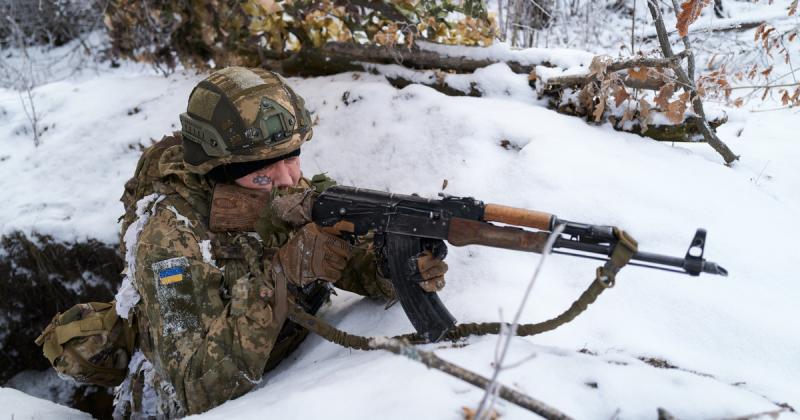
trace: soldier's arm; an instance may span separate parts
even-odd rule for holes
[[[281,327],[274,319],[272,305],[269,298],[272,294],[271,280],[260,274],[248,273],[236,279],[223,279],[223,272],[201,251],[200,244],[205,235],[203,227],[181,219],[163,202],[141,232],[136,250],[136,278],[141,296],[140,308],[146,318],[146,340],[151,348],[149,355],[158,373],[173,386],[175,396],[182,404],[188,414],[202,412],[247,392],[260,380],[264,367]],[[220,295],[224,280],[231,292],[228,300]]]
[[[372,239],[366,239],[358,242],[353,249],[353,255],[342,274],[342,278],[335,283],[335,287],[345,290],[364,296],[390,301],[395,299],[395,292],[390,280],[380,275],[380,272],[377,267],[376,257],[370,245]]]

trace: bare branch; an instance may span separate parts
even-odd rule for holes
[[[726,164],[730,165],[739,158],[728,148],[726,144],[719,139],[707,121],[702,101],[693,82],[686,73],[681,66],[677,65],[673,68],[679,80],[684,84],[684,88],[691,92],[691,100],[694,112],[700,117],[695,120],[698,129],[702,134],[707,143],[713,147],[723,158]],[[674,56],[667,34],[664,22],[656,0],[647,0],[648,7],[654,22],[658,36],[659,43],[665,58],[670,58]]]

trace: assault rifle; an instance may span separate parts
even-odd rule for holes
[[[529,252],[543,253],[548,238],[557,226],[563,225],[563,230],[555,241],[552,252],[579,257],[608,261],[613,259],[618,245],[627,242],[615,227],[572,222],[544,212],[485,203],[470,197],[456,197],[440,193],[441,199],[428,199],[413,195],[403,195],[346,186],[332,186],[315,198],[311,213],[312,221],[321,226],[341,233],[352,241],[371,232],[374,236],[374,249],[388,273],[402,307],[417,332],[430,341],[437,341],[455,325],[455,320],[436,294],[423,291],[409,273],[415,271],[408,266],[411,259],[432,244],[431,240],[443,240],[454,246],[479,245]],[[639,251],[634,242],[628,265],[678,272],[695,276],[704,273],[727,276],[727,271],[720,266],[703,258],[706,239],[706,231],[698,228],[684,258]],[[249,191],[250,200],[235,200],[252,209],[255,203],[265,203]]]
[[[416,330],[431,341],[436,341],[455,325],[455,320],[435,293],[427,293],[404,275],[407,262],[423,250],[426,238],[444,240],[454,246],[481,245],[530,252],[541,253],[550,234],[558,225],[564,225],[563,231],[554,244],[552,252],[587,258],[608,260],[619,240],[613,227],[573,222],[542,212],[485,203],[470,197],[457,197],[441,194],[442,199],[428,199],[413,195],[402,195],[345,186],[335,186],[328,189],[316,198],[312,212],[312,221],[324,227],[335,227],[358,237],[374,231],[375,251],[386,260],[390,277],[402,307]],[[682,258],[637,251],[631,257],[631,265],[678,272],[696,276],[703,273],[727,276],[727,271],[718,265],[703,258],[706,234],[703,229],[698,229],[686,255]],[[514,226],[499,226],[489,222],[496,222]],[[527,230],[520,227],[534,228],[538,231]]]

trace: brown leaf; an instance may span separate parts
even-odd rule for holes
[[[773,70],[773,66],[771,64],[768,68],[760,72],[763,76],[768,77],[772,71]]]
[[[791,100],[787,90],[783,90],[782,88],[781,92],[783,93],[781,97],[781,99],[782,105],[787,106]]]
[[[796,30],[788,35],[788,40],[789,42],[793,42],[797,37],[798,36],[798,32]]]
[[[646,132],[648,128],[648,124],[650,123],[651,119],[651,106],[649,102],[648,102],[643,98],[639,100],[639,120],[642,127],[642,133]]]
[[[756,42],[758,41],[761,34],[765,29],[766,27],[766,22],[761,24],[757,27],[757,28],[754,35],[754,42]]]
[[[655,104],[659,106],[662,109],[667,109],[669,103],[669,99],[673,96],[675,85],[672,83],[663,86],[658,92],[654,100]]]
[[[537,75],[535,69],[534,69],[529,73],[528,78],[528,80],[531,81],[536,81],[537,79]]]
[[[630,96],[623,85],[620,84],[615,87],[613,92],[613,96],[615,101],[615,106],[618,107],[627,99],[631,97]]]
[[[596,106],[592,114],[593,117],[595,122],[600,122],[602,118],[605,108],[605,97],[601,96],[599,102]]]
[[[797,12],[798,6],[798,0],[793,0],[791,4],[790,4],[788,16],[792,16],[793,15]]]
[[[442,185],[441,189],[443,190],[447,188],[448,184],[448,180],[446,179],[444,179],[442,183]]]
[[[638,67],[634,68],[631,68],[627,70],[629,76],[633,79],[641,81],[646,81],[648,78],[649,69],[646,67]]]
[[[698,19],[701,13],[703,8],[710,4],[712,0],[685,0],[680,6],[680,13],[679,11],[676,27],[681,37],[688,35],[688,26]]]
[[[691,97],[691,92],[689,91],[684,91],[678,98],[686,104],[688,104],[689,100]]]
[[[612,61],[611,57],[604,55],[598,55],[593,58],[591,63],[589,67],[590,75],[596,75],[598,80],[604,80],[607,68]]]
[[[679,124],[683,122],[684,118],[684,113],[686,109],[685,102],[679,99],[667,105],[666,115],[669,120],[674,124]]]
[[[751,80],[755,77],[755,76],[758,69],[757,63],[756,65],[755,63],[749,72],[748,71],[747,78]]]
[[[738,98],[734,101],[734,105],[735,107],[739,108],[744,104],[744,100],[741,96],[740,98]]]
[[[621,122],[620,120],[620,125],[624,124],[625,122],[630,121],[633,119],[634,114],[634,110],[631,108],[626,108],[623,115]]]

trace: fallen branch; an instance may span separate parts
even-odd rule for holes
[[[403,339],[383,337],[379,338],[372,338],[354,335],[339,330],[321,319],[307,313],[301,308],[290,304],[288,318],[292,321],[325,339],[335,344],[350,348],[365,350],[383,350],[407,357],[412,360],[419,362],[430,368],[434,368],[478,387],[486,389],[490,382],[487,378],[454,364],[441,359],[432,352],[420,350]],[[499,396],[512,403],[548,419],[558,419],[562,420],[571,419],[567,415],[548,405],[531,397],[501,385],[499,391]]]
[[[430,368],[434,368],[480,388],[485,389],[490,385],[490,381],[484,377],[440,358],[431,352],[424,351],[395,339],[374,339],[369,342],[374,348],[389,351],[395,354],[404,356],[410,359],[421,363]],[[558,419],[563,420],[572,419],[568,415],[540,401],[519,392],[498,384],[498,396],[505,400],[547,419]]]
[[[417,48],[397,48],[373,45],[359,45],[350,43],[330,42],[319,48],[306,48],[286,60],[276,60],[262,59],[262,64],[266,67],[280,72],[288,76],[314,76],[327,75],[350,71],[368,71],[364,63],[389,64],[397,64],[411,69],[424,70],[437,69],[459,73],[468,73],[502,61],[483,59],[472,59],[467,57],[443,55],[436,52]],[[516,73],[528,74],[538,65],[553,66],[547,62],[532,64],[524,64],[514,61],[503,61]]]
[[[706,120],[706,116],[701,98],[697,91],[695,83],[689,77],[680,65],[675,65],[672,68],[683,88],[688,90],[691,94],[691,101],[694,112],[699,117],[694,121],[697,128],[709,144],[722,156],[726,164],[730,165],[739,158],[717,136]],[[660,10],[655,0],[648,0],[647,4],[655,24],[659,42],[663,54],[665,58],[670,58],[675,56],[672,50]]]

